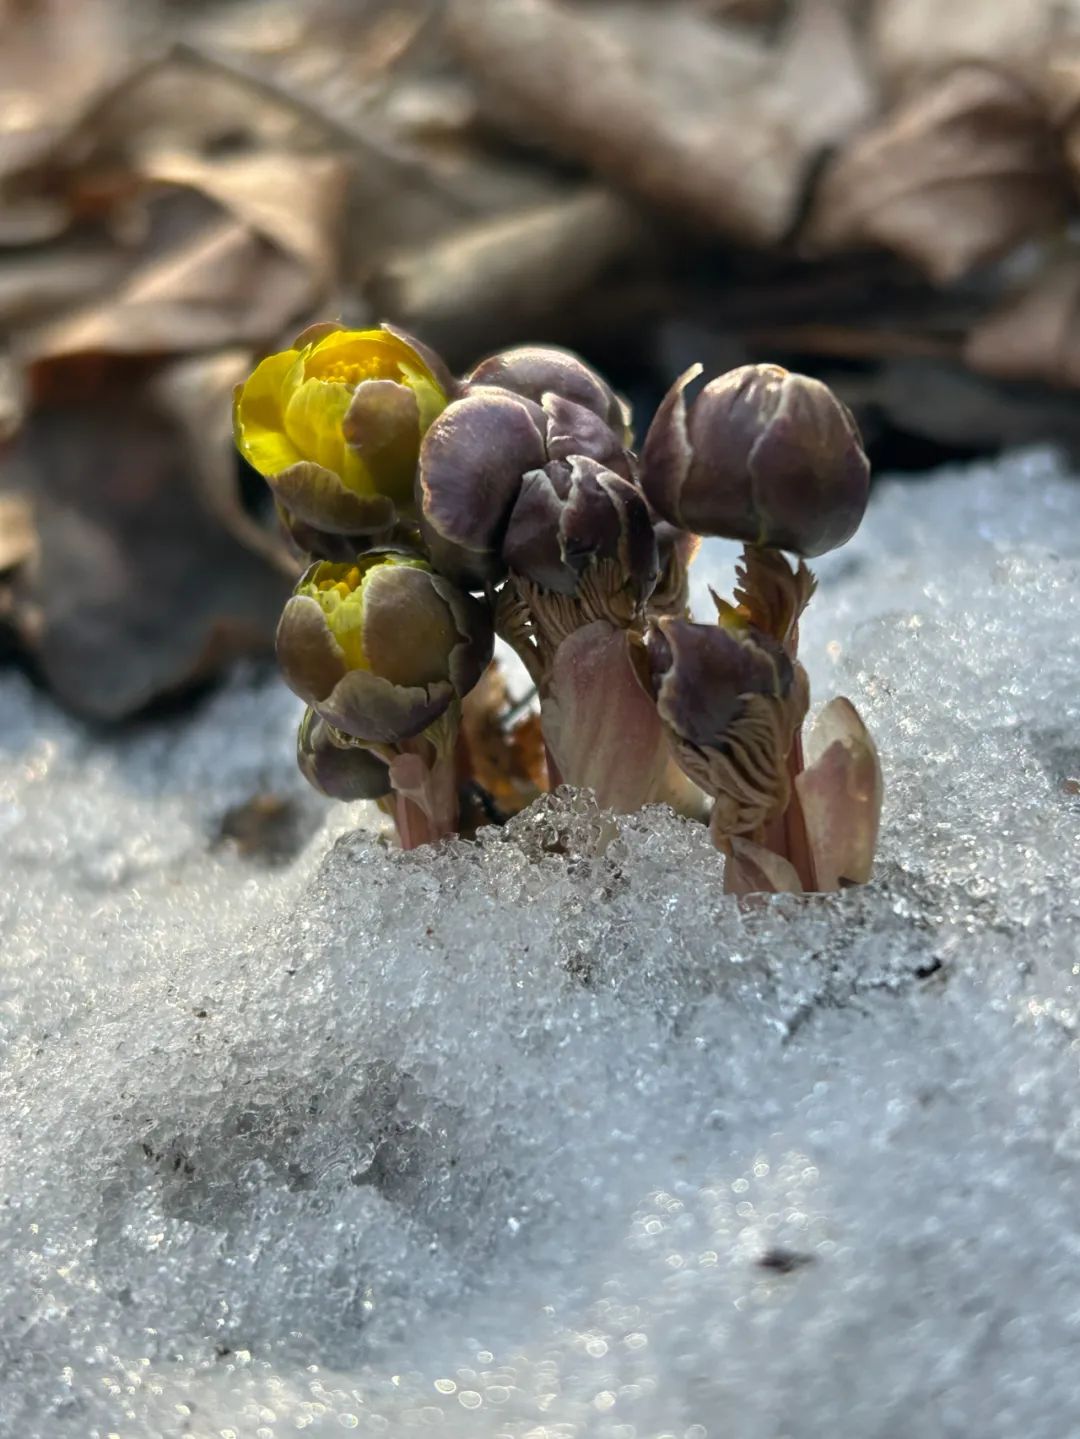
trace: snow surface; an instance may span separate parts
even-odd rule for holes
[[[295,703],[271,676],[243,675],[191,717],[158,722],[125,739],[90,737],[15,677],[0,685],[0,1435],[267,1439],[299,1433],[520,1439],[823,1439],[823,1435],[1063,1439],[1080,1425],[1080,944],[1080,511],[1080,485],[1043,451],[927,480],[882,485],[857,541],[825,563],[804,641],[818,698],[848,692],[878,736],[888,787],[877,880],[840,896],[738,903],[723,896],[704,830],[659,811],[631,819],[598,857],[602,825],[585,800],[549,800],[479,843],[401,856],[378,836],[365,806],[330,806],[304,793],[291,758]],[[225,812],[265,789],[295,799],[297,849],[273,866],[217,840]],[[727,548],[708,547],[696,578],[730,587]]]

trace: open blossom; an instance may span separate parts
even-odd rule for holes
[[[415,469],[422,437],[447,403],[451,382],[437,358],[409,337],[393,329],[353,330],[322,324],[300,335],[292,348],[265,358],[236,392],[234,404],[235,439],[242,455],[266,479],[288,518],[331,535],[366,535],[389,529],[399,516],[412,516]]]

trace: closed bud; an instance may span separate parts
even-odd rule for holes
[[[350,736],[375,743],[395,743],[420,734],[474,685],[491,657],[493,640],[488,608],[458,590],[421,559],[403,553],[374,551],[347,563],[318,562],[307,570],[285,608],[277,632],[277,654],[286,682],[328,724]]]
[[[297,756],[299,768],[312,787],[328,797],[345,801],[380,798],[390,793],[391,787],[389,767],[386,761],[359,742],[328,724],[309,708],[302,717],[297,736]]]
[[[629,624],[640,611],[655,585],[658,571],[657,546],[646,503],[636,487],[592,459],[576,455],[568,460],[557,460],[525,475],[506,533],[502,552],[511,573],[532,583],[539,591],[580,599],[585,607],[582,623],[604,618],[618,625]]]
[[[618,437],[620,444],[629,443],[629,413],[622,402],[598,373],[573,352],[555,347],[527,345],[501,351],[478,364],[462,383],[467,393],[479,387],[496,386],[541,404],[546,394],[551,394],[585,408],[601,419]]]
[[[646,437],[641,460],[641,484],[651,504],[664,519],[684,529],[790,551],[810,558],[844,544],[855,532],[865,511],[869,488],[869,466],[853,416],[824,383],[768,364],[743,366],[710,382],[687,408],[683,391],[701,368],[696,366],[677,381],[662,403]]]
[[[674,756],[687,775],[715,799],[713,829],[720,837],[749,834],[785,809],[790,795],[786,758],[806,712],[808,697],[804,674],[775,640],[750,626],[729,621],[711,625],[665,616],[652,625],[647,641],[649,677],[659,714],[667,729]]]
[[[417,503],[423,540],[437,569],[471,589],[498,582],[505,574],[504,540],[525,476],[554,462],[578,458],[625,480],[633,473],[633,459],[613,430],[588,407],[548,391],[537,400],[485,383],[449,405],[431,426],[421,448],[417,480]]]
[[[422,537],[436,567],[463,585],[474,588],[501,579],[506,570],[501,551],[503,537],[525,473],[546,463],[545,416],[540,406],[502,389],[489,387],[467,395],[448,406],[429,431],[421,448],[417,482],[417,499]]]
[[[389,529],[399,518],[413,515],[415,469],[422,436],[447,403],[452,383],[439,358],[417,342],[390,327],[359,331],[321,324],[300,335],[292,348],[265,358],[235,393],[234,412],[236,442],[242,455],[267,480],[280,506],[301,525],[332,535],[370,535]]]

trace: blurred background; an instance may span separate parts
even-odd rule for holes
[[[279,540],[262,486],[230,447],[230,390],[258,358],[316,318],[401,322],[462,368],[494,348],[526,339],[570,344],[599,366],[635,406],[639,438],[667,384],[695,359],[712,372],[767,358],[826,378],[856,411],[877,469],[918,472],[1030,442],[1080,446],[1080,262],[1080,0],[314,0],[0,0],[0,662],[25,667],[68,708],[94,721],[117,721],[186,699],[241,656],[266,655],[295,564]]]

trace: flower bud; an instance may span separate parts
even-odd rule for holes
[[[478,364],[463,383],[466,394],[482,386],[497,386],[540,404],[548,393],[587,409],[600,418],[618,436],[620,443],[628,443],[629,412],[599,374],[571,351],[558,348],[531,345],[513,348],[497,353]]]
[[[402,333],[388,327],[359,331],[319,324],[298,337],[293,348],[267,357],[235,392],[234,413],[236,441],[241,454],[267,480],[284,510],[304,525],[335,535],[370,535],[391,527],[399,515],[412,515],[415,471],[421,438],[447,402],[453,382],[436,356]]]
[[[328,797],[346,801],[381,798],[390,792],[391,786],[388,763],[369,749],[327,723],[309,707],[302,718],[297,734],[297,756],[299,768],[312,787]]]
[[[469,588],[500,580],[505,571],[500,547],[524,474],[546,463],[545,418],[540,406],[504,390],[492,387],[468,394],[447,407],[428,431],[421,449],[417,479],[417,499],[421,531],[433,563],[443,572]]]
[[[715,799],[713,827],[722,836],[751,833],[786,807],[790,793],[786,761],[795,733],[805,715],[808,699],[804,674],[774,639],[747,625],[735,623],[702,624],[665,616],[652,625],[647,641],[650,681],[660,716],[666,726],[676,760],[691,779]]]
[[[417,481],[417,506],[424,541],[435,567],[468,588],[496,582],[506,573],[502,543],[525,476],[553,461],[580,455],[626,479],[631,473],[632,459],[615,433],[591,409],[547,391],[539,402],[486,383],[449,405],[431,426],[421,447]]]
[[[811,558],[847,542],[860,523],[868,498],[869,466],[853,416],[823,383],[774,365],[743,366],[710,382],[687,409],[682,391],[701,369],[696,366],[681,377],[665,397],[647,434],[641,458],[641,484],[651,504],[664,519],[687,530],[790,551]]]
[[[348,563],[317,562],[306,572],[284,610],[277,632],[277,655],[287,683],[328,724],[350,736],[372,742],[395,743],[421,733],[475,684],[492,655],[493,636],[488,608],[459,591],[421,559],[401,553],[375,550]]]
[[[508,525],[502,553],[510,570],[546,592],[587,600],[588,620],[605,618],[616,624],[627,624],[638,614],[657,581],[658,561],[656,542],[646,503],[637,488],[592,459],[576,456],[567,460],[557,460],[526,474]]]

